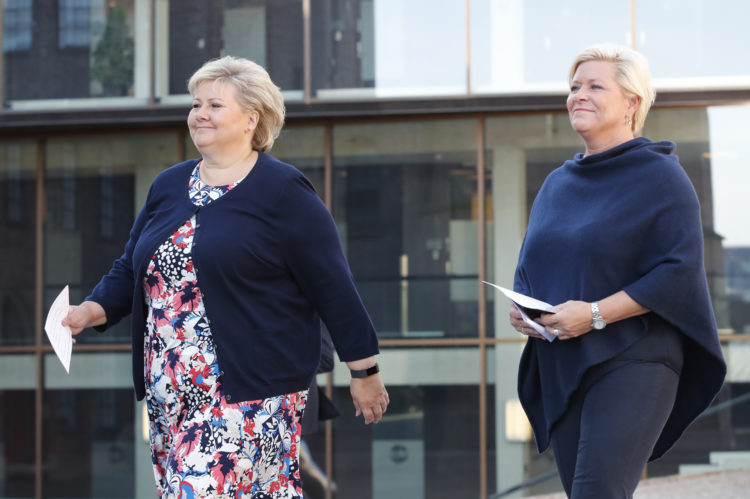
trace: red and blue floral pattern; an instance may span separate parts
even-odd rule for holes
[[[195,232],[195,217],[192,217],[158,248],[149,264],[143,284],[145,301],[149,310],[144,344],[147,411],[149,418],[153,465],[159,496],[184,499],[201,498],[295,499],[302,497],[299,467],[300,423],[307,395],[305,391],[252,401],[230,403],[223,392],[220,369],[191,254],[192,243]],[[237,185],[214,187],[203,184],[198,176],[200,163],[194,171],[188,188],[193,204],[203,206],[217,199]]]

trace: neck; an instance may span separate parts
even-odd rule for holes
[[[201,166],[199,171],[201,180],[208,185],[226,185],[231,184],[243,178],[250,172],[257,162],[258,156],[258,152],[253,149],[236,154],[214,154],[201,152],[202,156]]]
[[[601,137],[588,137],[581,135],[584,140],[586,148],[584,155],[584,157],[606,151],[631,140],[635,137],[632,131],[628,130],[626,133],[622,133],[615,136]]]

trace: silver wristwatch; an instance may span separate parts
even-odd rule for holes
[[[596,330],[601,330],[605,328],[607,324],[603,318],[600,312],[598,302],[591,303],[592,321],[591,327]]]

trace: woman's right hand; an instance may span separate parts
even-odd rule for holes
[[[532,327],[525,323],[523,319],[519,310],[512,305],[509,314],[509,319],[511,326],[515,329],[520,333],[526,335],[530,337],[540,338],[544,339],[544,337],[535,330]]]
[[[98,303],[91,301],[86,301],[76,306],[70,306],[67,316],[62,321],[62,325],[69,327],[73,335],[77,335],[85,328],[106,323],[106,313],[102,307]]]

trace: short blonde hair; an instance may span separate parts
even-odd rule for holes
[[[576,70],[582,63],[590,61],[606,61],[615,63],[616,69],[616,79],[627,98],[639,97],[640,101],[632,118],[631,130],[636,133],[641,130],[645,122],[648,112],[656,97],[656,93],[651,81],[651,74],[647,60],[642,54],[628,47],[614,44],[602,44],[589,47],[580,52],[571,66],[569,76],[569,84],[573,80]]]
[[[188,89],[190,94],[194,96],[200,84],[209,81],[219,81],[225,83],[231,83],[237,89],[237,101],[244,110],[258,112],[259,120],[251,144],[253,148],[262,151],[266,151],[271,149],[283,126],[285,115],[284,101],[279,88],[273,82],[265,69],[256,63],[247,59],[228,56],[208,61],[192,75],[188,82]]]

